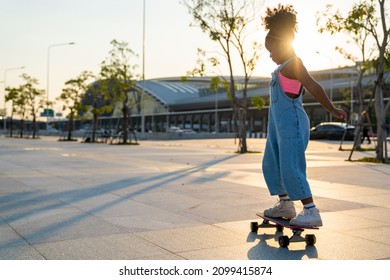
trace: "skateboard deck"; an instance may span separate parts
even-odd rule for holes
[[[257,213],[256,215],[262,218],[263,218],[263,220],[272,222],[279,226],[291,229],[319,229],[318,227],[310,226],[291,225],[289,224],[290,220],[291,219],[280,218],[276,218],[265,216],[264,213]]]
[[[290,219],[268,217],[261,213],[257,213],[256,215],[262,218],[263,222],[260,224],[257,222],[251,222],[251,232],[257,233],[259,228],[269,228],[273,227],[277,229],[278,232],[282,232],[285,227],[289,229],[294,233],[290,237],[285,235],[283,236],[279,236],[278,240],[280,247],[287,247],[292,242],[306,242],[307,245],[314,245],[316,242],[316,238],[314,234],[306,234],[305,237],[300,236],[304,230],[318,230],[318,227],[308,226],[289,225]]]

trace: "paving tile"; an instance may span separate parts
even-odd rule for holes
[[[109,260],[134,259],[132,260],[151,258],[163,256],[169,259],[176,259],[180,258],[172,253],[130,233],[126,234],[122,234],[85,238],[67,240],[40,244],[35,245],[35,247],[45,258],[50,259],[79,260],[97,260],[104,259]]]
[[[383,227],[376,227],[372,228],[360,229],[355,230],[346,232],[347,234],[363,239],[376,242],[380,244],[387,245],[382,247],[385,249],[390,250],[390,226],[385,226]],[[390,253],[390,251],[387,252]]]
[[[135,234],[144,239],[165,249],[175,253],[190,251],[223,246],[226,246],[234,244],[245,244],[246,238],[238,234],[209,225],[205,225],[203,226],[187,227],[168,230],[164,230],[149,232],[140,232]]]
[[[177,214],[163,210],[159,210],[158,212],[154,213],[135,215],[112,217],[106,220],[114,225],[116,225],[126,229],[126,230],[131,232],[148,231],[152,231],[166,229],[170,229],[174,228],[183,227],[194,226],[202,224],[202,223],[194,219],[189,218],[182,215]]]
[[[29,245],[27,241],[22,237],[12,228],[7,224],[0,219],[0,251],[9,249],[9,248]]]
[[[390,253],[390,246],[374,241],[369,240],[361,236],[354,236],[348,233],[340,233],[332,232],[334,233],[318,234],[317,237],[317,242],[315,246],[318,252],[318,258],[326,260],[373,260],[387,258]]]
[[[16,246],[5,248],[3,248],[1,244],[0,246],[1,250],[0,251],[0,260],[43,260],[45,259],[33,246],[29,245],[20,246]]]
[[[322,217],[324,228],[329,231],[342,232],[358,229],[363,229],[375,227],[381,227],[386,225],[385,223],[369,219],[368,217],[363,218],[344,214],[342,210],[341,212],[328,212],[321,214]]]
[[[390,225],[390,208],[386,207],[367,207],[363,208],[347,210],[338,213],[345,215],[354,217],[363,218],[369,220],[375,221],[388,225]]]
[[[226,246],[214,248],[210,248],[178,253],[182,257],[189,260],[243,260],[250,259],[251,256],[248,255],[251,249],[251,245],[240,245],[238,246]]]
[[[74,208],[65,207],[46,210],[37,210],[25,216],[21,216],[16,219],[12,216],[6,216],[2,218],[9,223],[16,232],[31,244],[70,239],[91,236],[96,236],[123,232],[124,230],[107,222],[90,215]]]

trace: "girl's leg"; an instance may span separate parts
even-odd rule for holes
[[[282,139],[280,142],[280,148],[281,158],[282,158],[280,167],[281,171],[281,178],[284,186],[291,200],[297,200],[308,199],[312,196],[309,184],[307,180],[306,173],[305,145],[300,138],[291,138],[289,139]]]
[[[271,195],[278,195],[279,199],[277,203],[271,208],[265,210],[264,213],[265,215],[273,217],[277,217],[292,218],[296,216],[295,208],[293,202],[289,199],[288,194],[283,184],[281,176],[280,163],[280,153],[279,148],[278,137],[272,112],[270,112],[269,116],[268,133],[266,145],[262,163],[262,169],[265,180],[268,188]]]
[[[262,164],[263,174],[267,184],[269,190],[271,195],[278,195],[279,199],[277,203],[271,208],[265,210],[264,213],[266,216],[275,217],[282,217],[291,219],[296,216],[295,208],[293,203],[290,199],[282,183],[280,173],[280,167],[278,146],[277,143],[272,141],[272,138],[268,138]]]

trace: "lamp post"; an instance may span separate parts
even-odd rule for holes
[[[21,67],[8,68],[4,70],[4,97],[3,106],[4,110],[3,121],[3,126],[4,132],[6,129],[6,107],[5,103],[6,87],[6,80],[7,72],[14,70],[20,70],[25,68],[25,66],[21,66]]]
[[[215,94],[215,133],[218,133],[219,131],[219,126],[218,111],[218,104],[217,93],[218,89],[214,94]]]
[[[141,133],[143,134],[145,131],[145,110],[144,106],[145,84],[145,25],[146,5],[146,0],[143,0],[143,30],[142,49],[142,81],[143,81],[141,97]]]
[[[50,65],[50,52],[51,48],[56,47],[71,45],[76,44],[73,42],[69,42],[71,43],[67,43],[53,44],[48,46],[47,53],[47,85],[46,89],[47,97],[47,108],[49,105],[49,83]],[[48,110],[46,110],[47,117],[46,124],[46,131],[48,128],[48,120],[49,116],[48,114]]]
[[[353,92],[354,88],[353,90],[353,77],[354,71],[350,71],[350,82],[351,98],[350,96],[351,100],[350,110],[350,114],[352,117],[353,109],[354,97]]]
[[[333,102],[333,60],[330,56],[323,54],[318,51],[316,51],[316,53],[322,55],[326,57],[330,60],[331,65],[330,76],[330,84],[331,82],[330,89],[330,101]],[[332,122],[332,115],[330,112],[330,122]]]

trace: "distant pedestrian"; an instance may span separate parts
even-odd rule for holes
[[[365,121],[367,118],[367,113],[368,112],[364,111],[361,113],[362,117],[363,134],[362,136],[361,143],[363,144],[365,139],[367,138],[368,144],[371,144],[371,141],[369,135],[369,131],[370,127],[369,123],[365,122]]]
[[[280,4],[277,8],[268,8],[264,20],[265,28],[269,31],[265,39],[265,47],[269,51],[271,59],[278,65],[277,69],[273,72],[270,84],[270,106],[269,113],[268,134],[262,166],[265,179],[271,195],[279,195],[279,200],[274,207],[264,211],[265,216],[291,218],[290,225],[317,226],[322,226],[322,219],[314,203],[309,185],[306,176],[306,165],[305,152],[309,139],[309,120],[302,106],[302,91],[303,87],[314,96],[317,101],[336,118],[345,119],[347,115],[343,110],[334,107],[321,86],[311,77],[300,58],[297,57],[292,45],[297,29],[296,12],[291,4],[284,6]],[[304,207],[303,211],[297,215],[294,205],[292,200],[301,200]]]

